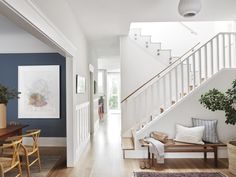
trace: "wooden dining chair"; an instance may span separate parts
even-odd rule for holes
[[[32,138],[32,144],[28,146],[24,145],[21,143],[20,155],[25,157],[26,162],[25,163],[28,177],[30,177],[30,168],[33,164],[37,163],[39,168],[39,171],[41,171],[41,163],[39,149],[38,141],[41,131],[42,130],[36,129],[34,130],[30,130],[26,131],[26,134],[18,136],[19,137],[23,138],[24,137],[28,137]],[[30,161],[30,157],[35,157],[31,163]]]
[[[14,168],[18,168],[18,175],[17,173],[16,177],[22,177],[22,172],[20,159],[19,155],[19,151],[21,146],[22,140],[22,138],[18,138],[16,141],[16,139],[7,144],[2,144],[4,145],[0,146],[0,150],[3,151],[5,149],[12,149],[12,153],[11,155],[6,157],[1,154],[0,159],[0,177],[4,177],[5,173],[6,173],[14,169]]]
[[[38,141],[41,131],[42,130],[36,129],[32,130],[28,130],[27,129],[26,134],[20,135],[13,137],[8,138],[8,141],[11,141],[13,138],[13,140],[17,138],[21,138],[22,139],[26,137],[31,138],[31,144],[29,145],[23,145],[23,143],[20,144],[19,154],[22,158],[23,156],[25,160],[25,162],[21,164],[23,164],[25,165],[27,173],[27,176],[30,177],[30,167],[36,163],[37,163],[40,171],[41,171],[41,163],[39,150]],[[9,150],[8,151],[4,151],[4,154],[8,154],[10,153]],[[30,163],[30,157],[35,157],[31,159],[32,163],[31,161]]]

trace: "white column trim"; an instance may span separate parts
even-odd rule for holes
[[[66,60],[66,81],[67,79],[66,86],[67,84],[66,91],[66,100],[67,98],[66,105],[66,114],[67,112],[66,119],[66,123],[67,147],[67,167],[74,167],[75,165],[75,155],[74,157],[76,147],[75,146],[75,126],[74,122],[75,116],[75,103],[74,96],[75,92],[74,81],[74,70],[73,59],[69,57],[67,57]]]

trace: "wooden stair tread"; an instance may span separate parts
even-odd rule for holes
[[[122,138],[122,149],[125,150],[134,150],[134,145],[133,140],[130,136],[130,138]]]

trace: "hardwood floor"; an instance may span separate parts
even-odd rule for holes
[[[65,158],[60,161],[57,166],[50,175],[50,177],[133,177],[133,171],[140,171],[139,164],[140,160],[135,160],[123,159],[121,147],[120,128],[120,117],[117,113],[113,115],[108,117],[105,121],[100,123],[100,129],[96,134],[91,140],[86,151],[81,158],[81,161],[77,164],[75,168],[66,168]],[[206,163],[201,159],[165,159],[165,165],[158,165],[150,171],[155,171],[182,172],[190,172],[195,171],[200,172],[205,171],[207,172],[218,171],[222,172],[230,177],[236,177],[229,173],[227,169],[227,159],[219,159],[219,168],[215,170],[213,160],[209,159]]]

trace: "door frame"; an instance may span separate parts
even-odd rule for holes
[[[89,94],[90,110],[90,123],[89,121],[90,129],[90,134],[93,135],[95,130],[94,119],[94,66],[90,64],[89,65],[89,83],[90,81],[89,88]]]
[[[77,49],[67,38],[67,37],[63,35],[57,27],[53,25],[49,19],[29,0],[25,1],[12,1],[4,0],[0,2],[0,9],[2,14],[17,24],[26,31],[33,35],[35,37],[42,41],[46,44],[54,48],[62,55],[66,58],[66,103],[66,131],[67,163],[67,167],[74,167],[76,162],[75,151],[76,147],[75,142],[75,127],[74,123],[75,117],[75,89],[75,82],[74,57],[76,57]]]

